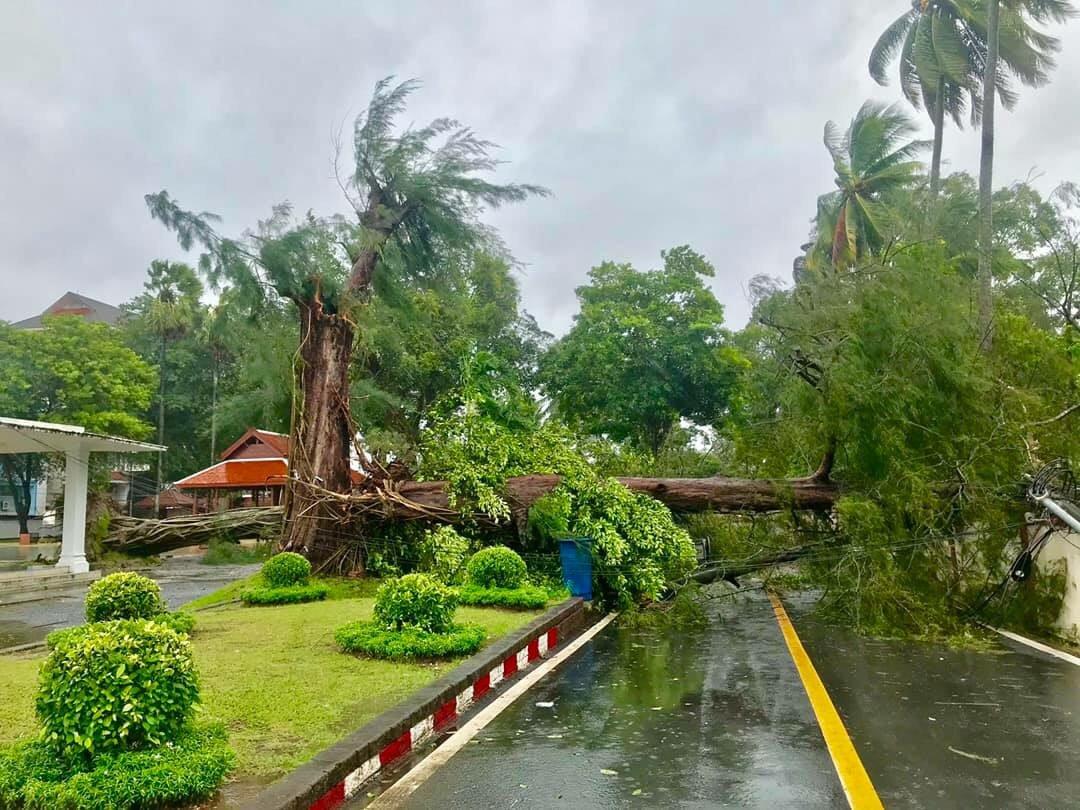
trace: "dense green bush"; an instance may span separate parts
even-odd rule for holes
[[[548,593],[545,589],[529,585],[525,585],[518,588],[485,588],[469,583],[458,590],[459,602],[464,605],[477,606],[487,606],[534,610],[545,607],[549,599]]]
[[[279,587],[302,584],[306,582],[312,573],[311,563],[299,554],[291,552],[282,552],[268,559],[263,565],[261,571],[262,576],[271,587]]]
[[[133,572],[117,572],[104,577],[91,585],[85,598],[85,614],[88,622],[93,622],[128,619],[146,619],[164,611],[166,607],[162,599],[160,588],[154,580]]]
[[[233,768],[235,756],[228,746],[225,729],[219,725],[186,731],[171,744],[144,751],[133,751],[101,755],[90,765],[78,766],[58,758],[45,740],[38,740],[18,744],[0,753],[0,807],[27,810],[134,810],[191,804],[209,798]]]
[[[43,728],[43,739],[62,758],[90,760],[100,755],[157,746],[175,740],[189,723],[200,694],[189,641],[171,629],[149,620],[123,620],[90,624],[64,637],[48,656],[40,671],[36,711]]]
[[[196,617],[190,612],[176,612],[158,614],[150,618],[156,623],[168,627],[179,634],[190,634],[196,623]],[[59,629],[49,633],[46,638],[46,644],[49,649],[54,649],[71,636],[81,633],[94,626],[92,623],[73,627]]]
[[[330,592],[330,588],[324,583],[314,582],[287,586],[271,587],[254,586],[242,591],[240,596],[242,601],[248,605],[274,605],[299,603],[324,600]]]
[[[445,525],[426,533],[420,549],[420,570],[430,574],[446,584],[457,584],[464,578],[469,552],[469,541],[463,537],[451,526]]]
[[[457,604],[456,593],[426,574],[410,574],[383,584],[376,594],[374,613],[376,621],[384,628],[391,631],[412,627],[431,633],[443,633],[450,627]]]
[[[485,588],[518,588],[524,583],[527,572],[526,564],[516,552],[504,546],[492,546],[476,552],[470,559],[467,567],[468,581],[472,584]]]
[[[388,630],[377,622],[353,622],[339,628],[335,634],[335,640],[344,651],[364,654],[371,657],[394,660],[427,659],[469,655],[481,647],[487,637],[483,627],[476,625],[450,625],[444,633],[433,633],[414,627],[407,627],[401,630]]]

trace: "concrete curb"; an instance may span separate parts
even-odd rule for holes
[[[461,664],[442,678],[381,715],[270,786],[242,806],[244,810],[332,810],[357,793],[366,781],[443,728],[454,723],[467,708],[501,682],[511,679],[541,657],[550,649],[578,632],[584,624],[584,602],[580,599],[570,599],[552,608],[523,628],[500,639]]]

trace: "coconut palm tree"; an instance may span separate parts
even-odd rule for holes
[[[819,198],[817,222],[822,247],[827,245],[834,269],[846,267],[881,247],[891,229],[887,197],[890,192],[910,185],[916,181],[923,165],[915,157],[928,146],[928,142],[910,139],[918,128],[897,104],[888,106],[868,100],[862,106],[847,129],[843,133],[835,122],[829,121],[825,126],[824,142],[834,162],[837,190]]]
[[[1039,86],[1049,81],[1049,72],[1054,65],[1053,55],[1060,47],[1059,41],[1035,28],[1032,23],[1064,22],[1076,12],[1069,0],[979,0],[977,5],[984,15],[972,19],[980,35],[984,54],[982,122],[979,188],[979,230],[978,299],[979,321],[983,347],[988,350],[992,339],[992,245],[993,225],[992,216],[995,96],[1000,96],[1004,107],[1011,108],[1016,96],[1005,83],[1009,72],[1028,86]],[[979,29],[976,23],[985,20],[985,26]]]

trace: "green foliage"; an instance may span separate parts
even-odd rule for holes
[[[209,541],[207,550],[199,562],[204,565],[242,565],[265,561],[273,553],[274,543],[267,541],[260,541],[253,547],[246,547],[227,538],[213,538]]]
[[[1009,627],[1021,632],[1043,635],[1052,635],[1057,627],[1068,585],[1068,573],[1064,560],[1056,560],[1049,564],[1041,563],[1036,567],[1031,577],[1025,583],[1010,586],[999,601],[991,605],[986,618],[996,626]]]
[[[317,582],[304,582],[293,585],[267,586],[254,585],[241,591],[240,598],[246,605],[255,606],[263,606],[300,603],[325,600],[330,592],[330,588],[325,583]]]
[[[570,332],[554,344],[541,363],[541,380],[560,417],[589,434],[630,441],[655,455],[682,418],[710,426],[723,418],[744,360],[730,344],[729,333],[723,329],[723,309],[706,283],[716,274],[713,267],[701,256],[684,245],[662,253],[663,269],[641,272],[626,264],[605,263],[589,271],[590,284],[577,289],[581,309]]]
[[[381,586],[376,595],[374,613],[377,623],[386,630],[397,631],[407,628],[416,628],[427,633],[437,634],[447,632],[451,625],[457,604],[456,592],[446,587],[434,578],[424,574],[408,574],[398,579],[390,580]]]
[[[194,614],[184,611],[159,613],[148,618],[157,624],[168,628],[181,635],[189,635],[195,627],[197,621]],[[49,649],[54,649],[76,636],[94,628],[94,623],[53,630],[46,637],[46,644]]]
[[[478,551],[469,560],[467,566],[467,576],[470,584],[485,588],[517,589],[524,583],[527,573],[527,567],[520,555],[505,546],[492,546]]]
[[[90,585],[85,600],[85,608],[87,622],[97,622],[124,619],[149,619],[162,612],[165,608],[159,585],[153,580],[135,572],[117,572],[104,577]]]
[[[442,632],[430,632],[414,626],[408,626],[396,630],[388,629],[379,622],[355,622],[340,627],[335,633],[335,640],[345,652],[360,653],[369,657],[396,660],[431,659],[469,655],[479,649],[486,639],[486,631],[480,625],[447,625]]]
[[[428,530],[421,545],[419,570],[432,575],[439,581],[450,585],[458,583],[463,579],[469,557],[469,541],[460,535],[452,526],[444,525],[432,530]]]
[[[227,735],[223,726],[209,726],[185,731],[171,744],[147,750],[102,754],[90,765],[80,766],[57,759],[53,750],[43,741],[25,742],[0,752],[0,806],[30,810],[142,810],[146,808],[187,805],[209,799],[234,767],[235,756],[227,744]]]
[[[264,563],[261,570],[262,576],[271,587],[279,587],[297,585],[305,583],[311,575],[312,569],[310,562],[302,555],[292,552],[283,552],[273,556]]]
[[[42,725],[42,739],[57,754],[66,759],[89,761],[101,755],[158,746],[177,740],[191,718],[200,693],[189,641],[172,630],[149,620],[98,622],[64,638],[49,655],[41,668],[36,710]]]
[[[458,597],[460,604],[472,606],[485,606],[532,610],[545,607],[549,600],[548,591],[542,588],[530,585],[524,585],[516,587],[486,587],[470,583],[458,589]]]

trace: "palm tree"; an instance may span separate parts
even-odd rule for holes
[[[982,122],[979,188],[979,231],[978,296],[979,323],[984,349],[989,350],[992,339],[992,253],[993,220],[992,216],[995,94],[1001,96],[1003,106],[1010,108],[1015,102],[1015,94],[1007,84],[1007,73],[1011,73],[1023,83],[1030,86],[1039,86],[1049,81],[1049,72],[1054,65],[1053,54],[1061,47],[1058,40],[1034,28],[1031,23],[1064,22],[1076,13],[1069,0],[979,0],[978,7],[985,7],[984,19],[986,25],[981,30],[984,54]]]
[[[834,162],[837,190],[819,198],[817,222],[822,245],[828,244],[833,268],[840,269],[881,248],[890,229],[890,216],[886,201],[888,193],[915,183],[922,165],[915,157],[929,145],[926,141],[908,140],[918,130],[913,121],[896,105],[887,106],[868,100],[862,106],[846,131],[841,133],[838,125],[831,121],[826,124],[824,142]]]

